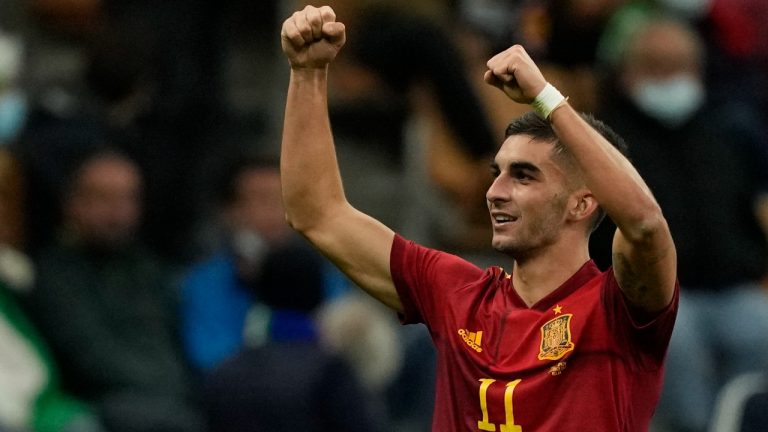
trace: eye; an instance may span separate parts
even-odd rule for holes
[[[517,180],[524,182],[528,182],[534,179],[533,178],[533,177],[527,173],[523,171],[518,171],[514,173],[513,177]]]
[[[501,173],[501,171],[498,165],[494,162],[492,162],[489,167],[490,175],[491,173],[492,178],[497,178]]]

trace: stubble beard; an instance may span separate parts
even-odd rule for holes
[[[550,212],[546,213],[548,216],[533,221],[529,227],[522,226],[520,232],[497,240],[495,234],[491,244],[495,250],[508,256],[517,261],[528,259],[541,253],[550,246],[556,243],[559,237],[560,224],[557,219],[557,208],[553,208]]]

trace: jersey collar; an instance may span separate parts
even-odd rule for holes
[[[512,297],[512,299],[517,307],[534,310],[545,311],[551,308],[563,299],[567,297],[589,281],[600,274],[601,272],[593,260],[589,260],[567,280],[563,284],[533,305],[529,308],[514,288],[511,277],[507,279]]]

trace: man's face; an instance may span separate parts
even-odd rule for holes
[[[566,218],[566,210],[569,194],[566,171],[552,159],[553,144],[545,142],[533,141],[529,135],[515,135],[506,139],[494,160],[493,167],[495,178],[486,195],[493,231],[492,246],[497,250],[518,259],[529,256],[556,242]]]
[[[137,168],[130,162],[117,158],[104,158],[87,162],[73,185],[73,190],[66,204],[66,213],[69,224],[81,240],[92,245],[114,249],[132,240],[140,220],[141,206],[140,200],[141,178]]]

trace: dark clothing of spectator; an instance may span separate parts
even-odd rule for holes
[[[257,298],[271,310],[266,331],[266,341],[246,341],[247,345],[231,358],[221,363],[207,376],[204,393],[210,429],[218,432],[293,431],[383,431],[384,411],[376,409],[370,395],[363,389],[351,367],[339,356],[325,351],[318,342],[318,331],[311,314],[323,301],[323,257],[305,242],[293,242],[270,251],[265,258],[258,277],[249,286]]]
[[[707,105],[683,126],[671,130],[650,118],[625,99],[617,98],[603,106],[601,117],[628,141],[630,158],[655,195],[671,228],[677,249],[679,280],[686,290],[709,287],[723,287],[760,279],[768,268],[768,245],[754,213],[755,197],[768,191],[766,156],[759,122],[753,114],[737,105],[725,106]],[[594,236],[593,255],[603,267],[610,262],[610,224],[605,223]]]
[[[207,378],[206,394],[211,396],[207,403],[211,430],[222,432],[243,432],[266,431],[272,432],[305,431],[312,432],[329,431],[381,431],[381,424],[377,424],[372,410],[365,405],[367,397],[355,377],[355,372],[337,357],[326,353],[317,343],[306,341],[295,341],[269,344],[259,348],[248,348],[226,361]]]
[[[38,284],[28,300],[29,308],[60,363],[65,386],[76,395],[92,402],[101,409],[104,421],[111,431],[198,431],[200,421],[190,401],[190,385],[178,346],[173,287],[160,265],[146,250],[132,245],[118,251],[96,250],[71,241],[64,240],[46,250],[38,261]]]

